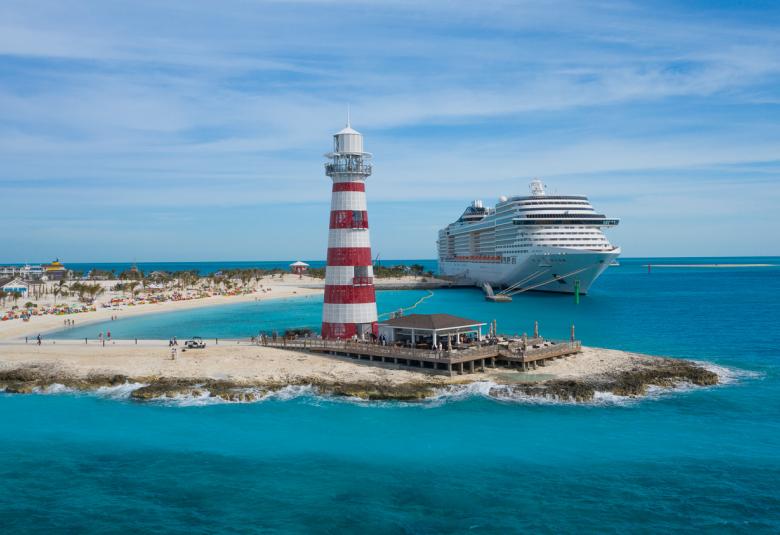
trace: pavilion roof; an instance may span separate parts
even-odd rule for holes
[[[397,328],[404,328],[426,330],[442,330],[471,327],[485,325],[485,323],[470,319],[446,314],[411,314],[382,322],[381,325]]]

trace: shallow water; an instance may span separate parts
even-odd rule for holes
[[[445,311],[487,321],[496,317],[501,332],[530,331],[538,318],[544,335],[566,337],[571,321],[586,344],[709,360],[731,377],[729,385],[658,393],[640,402],[605,396],[590,405],[486,398],[484,384],[422,404],[370,403],[317,398],[307,389],[292,390],[253,404],[213,404],[196,398],[146,404],[125,401],[129,388],[108,390],[96,395],[0,395],[0,524],[5,530],[99,532],[155,529],[173,533],[237,531],[418,533],[441,532],[618,532],[635,531],[778,532],[780,528],[780,365],[780,303],[780,271],[776,268],[704,269],[664,269],[647,274],[640,261],[623,261],[619,268],[611,268],[577,307],[570,296],[527,294],[508,304],[487,304],[476,290],[439,291],[417,311]],[[117,337],[218,336],[228,338],[291,326],[318,326],[319,300],[309,298],[282,302],[254,303],[108,322]],[[379,292],[381,312],[413,303],[420,292]],[[92,338],[105,326],[84,327]]]

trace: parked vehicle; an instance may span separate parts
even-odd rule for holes
[[[207,346],[200,336],[196,336],[188,340],[184,343],[184,347],[188,349],[202,349]]]

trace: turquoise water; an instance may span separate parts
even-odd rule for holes
[[[0,396],[0,524],[4,531],[72,532],[163,531],[167,533],[264,532],[368,532],[373,533],[504,532],[779,532],[780,528],[780,329],[780,268],[656,269],[649,275],[639,261],[624,261],[619,268],[611,268],[577,307],[570,296],[528,294],[509,304],[490,304],[472,290],[437,291],[417,311],[444,311],[485,320],[496,318],[502,332],[530,331],[536,318],[547,336],[566,336],[572,321],[584,343],[708,360],[724,368],[729,383],[719,387],[657,394],[638,403],[607,398],[591,405],[495,401],[475,393],[451,395],[424,404],[360,403],[321,399],[301,389],[254,404],[139,404],[120,399],[122,394]],[[307,298],[270,303],[255,303],[108,322],[117,337],[249,336],[258,330],[319,324],[319,300]],[[425,292],[379,292],[381,311],[411,304]],[[107,326],[84,326],[90,338]]]

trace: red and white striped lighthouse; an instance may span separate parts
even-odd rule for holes
[[[363,136],[351,128],[348,120],[346,127],[334,135],[334,151],[324,155],[331,160],[325,164],[326,173],[333,181],[322,327],[322,338],[364,338],[377,332],[377,314],[365,192],[365,180],[371,173],[370,154],[363,151]]]

